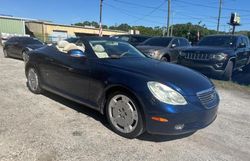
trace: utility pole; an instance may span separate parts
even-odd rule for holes
[[[171,10],[171,0],[168,0],[168,11],[167,24],[167,36],[170,36],[170,18],[171,14],[170,16]]]
[[[219,0],[219,12],[218,16],[217,29],[217,34],[219,32],[220,22],[221,14],[222,4],[222,0]]]
[[[103,4],[103,0],[100,0],[100,14],[99,27],[99,36],[102,37],[102,10]]]
[[[171,21],[171,28],[170,35],[172,38],[173,34],[173,30],[174,26],[173,21],[175,13],[174,11],[172,14],[172,20],[171,18],[172,23]]]

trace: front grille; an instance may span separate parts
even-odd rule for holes
[[[218,105],[218,100],[219,98],[217,93],[215,89],[214,88],[210,88],[210,89],[202,91],[197,93],[197,95],[203,106],[207,109],[213,108],[214,107]]]
[[[185,59],[196,60],[207,60],[211,59],[212,55],[211,54],[203,53],[195,53],[189,52],[185,54]]]

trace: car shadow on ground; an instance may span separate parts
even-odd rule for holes
[[[182,139],[190,136],[194,134],[195,132],[191,133],[190,133],[179,135],[160,135],[145,133],[138,137],[137,139],[145,141],[157,142],[161,142],[172,141]]]
[[[62,97],[47,91],[45,91],[44,90],[43,95],[57,102],[78,112],[93,118],[98,121],[102,123],[103,125],[109,129],[108,123],[104,115],[95,110],[85,106],[72,101],[64,98]]]
[[[78,112],[93,118],[101,123],[108,129],[112,131],[104,115],[95,110],[85,106],[69,100],[57,95],[50,92],[44,91],[43,94],[45,96],[48,98],[49,98],[74,110]],[[160,142],[171,141],[184,138],[189,136],[193,134],[193,133],[182,135],[175,136],[159,135],[152,135],[145,132],[145,133],[138,137],[136,138],[139,140],[149,141],[154,142]],[[114,135],[118,135],[116,134],[114,133]]]

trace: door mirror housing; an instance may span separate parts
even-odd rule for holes
[[[240,43],[238,47],[239,48],[245,48],[246,46],[246,44],[244,43]]]
[[[71,57],[80,58],[87,58],[86,54],[84,54],[86,53],[81,50],[77,49],[72,49],[74,50],[69,50],[68,53]]]

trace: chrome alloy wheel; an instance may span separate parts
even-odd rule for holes
[[[38,76],[35,70],[36,69],[31,68],[30,70],[29,68],[28,77],[28,82],[29,86],[32,91],[36,91],[39,87],[37,86],[39,85],[38,82]]]
[[[121,94],[117,95],[116,95],[112,98],[111,99],[108,105],[108,114],[111,122],[115,128],[119,131],[123,133],[130,133],[135,130],[136,127],[138,122],[138,112],[136,107],[132,100],[126,96]]]

